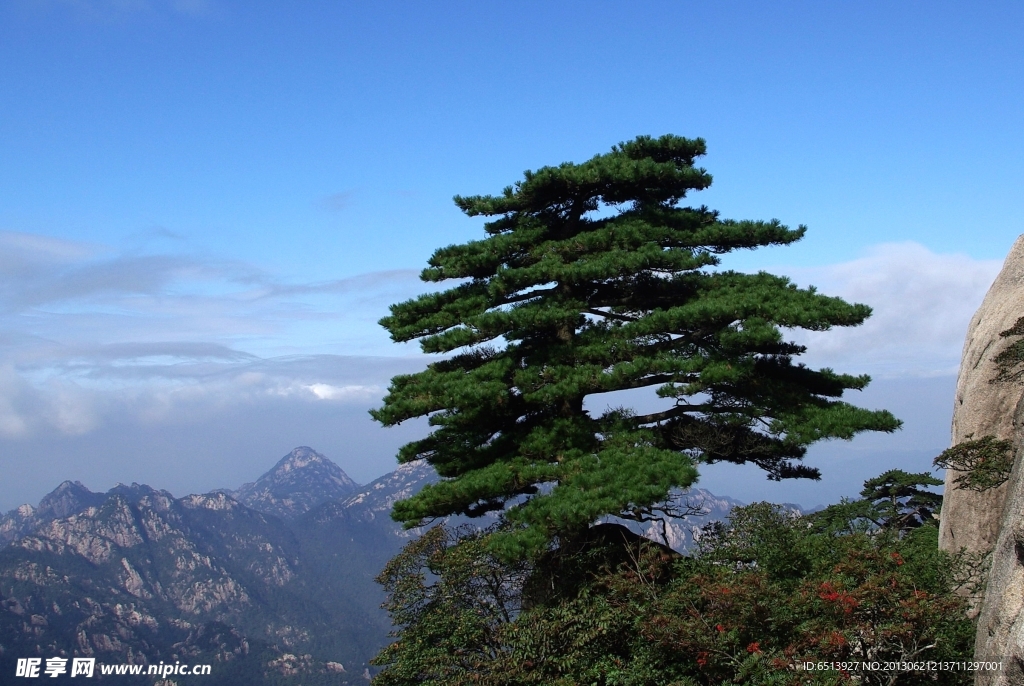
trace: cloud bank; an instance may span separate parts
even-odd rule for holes
[[[393,467],[396,447],[426,430],[422,423],[387,431],[372,423],[365,411],[379,404],[393,375],[422,369],[426,362],[415,347],[394,345],[376,323],[391,304],[425,290],[412,270],[371,273],[323,282],[290,279],[238,261],[194,254],[130,252],[30,234],[0,232],[0,471],[0,511],[38,498],[65,478],[80,479],[93,488],[107,488],[117,481],[148,481],[177,493],[235,486],[258,475],[294,446],[307,443],[331,456],[358,480],[367,481]],[[887,388],[895,394],[901,379],[947,376],[955,372],[966,325],[1000,266],[997,262],[934,253],[917,243],[880,244],[858,260],[808,269],[771,269],[824,292],[871,305],[875,315],[862,327],[821,333],[791,332],[808,347],[807,363],[894,380]],[[943,445],[943,419],[912,435],[915,441]]]
[[[956,374],[968,324],[1001,267],[1000,260],[976,260],[964,254],[936,254],[916,242],[878,244],[862,258],[839,264],[782,271],[802,285],[815,285],[824,293],[871,306],[874,314],[860,327],[835,329],[827,332],[795,332],[794,339],[808,346],[807,362],[817,365],[828,365],[842,371],[866,372],[881,377],[891,378]]]
[[[365,410],[379,403],[392,375],[418,370],[425,364],[414,347],[393,345],[376,323],[391,303],[409,298],[423,289],[413,270],[382,272],[320,282],[286,279],[249,264],[200,254],[131,252],[26,233],[0,232],[0,468],[6,475],[0,487],[0,510],[34,500],[65,478],[79,478],[94,488],[106,488],[117,481],[156,480],[177,492],[235,485],[258,474],[298,443],[337,447],[334,457],[357,478],[368,480],[391,468],[401,432],[376,432]]]

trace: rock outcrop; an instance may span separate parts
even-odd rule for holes
[[[101,494],[93,493],[80,482],[65,481],[53,491],[44,497],[36,507],[25,504],[0,517],[0,547],[24,537],[53,520],[66,517],[83,511],[90,506],[99,506],[106,498]]]
[[[978,612],[978,625],[974,660],[999,661],[1004,665],[1001,671],[976,673],[976,685],[1005,686],[1024,684],[1024,470],[1021,457],[1024,443],[1024,386],[1015,382],[993,382],[998,372],[995,359],[1012,341],[1000,335],[1024,316],[1024,235],[1015,242],[1000,272],[970,323],[964,347],[956,393],[952,433],[953,446],[968,440],[992,436],[1010,441],[1014,445],[1015,459],[1009,480],[1001,486],[982,491],[960,489],[954,481],[960,474],[952,470],[947,471],[940,531],[940,547],[948,551],[966,550],[973,553],[992,553],[991,566]]]
[[[1015,242],[1003,266],[969,325],[963,351],[956,392],[952,429],[952,445],[958,445],[972,436],[977,439],[991,435],[1000,439],[1015,440],[1016,412],[1024,388],[1016,384],[991,383],[997,373],[994,359],[1009,343],[998,334],[1008,329],[1024,314],[1024,235]],[[940,548],[950,551],[965,549],[971,553],[992,551],[999,535],[1008,484],[984,491],[976,491],[959,488],[953,481],[961,474],[950,469],[946,475],[939,541]]]
[[[993,553],[991,566],[979,616],[975,647],[975,660],[1002,661],[1004,669],[995,673],[978,672],[975,683],[979,686],[1018,686],[1024,683],[1024,475],[1022,467],[1021,451],[1024,446],[1024,435],[1015,440],[1017,457],[1009,480],[1001,525]],[[1024,407],[1019,407],[1014,417],[1019,427],[1024,420]]]

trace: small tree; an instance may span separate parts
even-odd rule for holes
[[[928,490],[927,487],[940,486],[943,482],[927,473],[909,473],[899,469],[893,469],[864,482],[860,500],[845,499],[809,516],[809,520],[815,523],[819,529],[832,529],[846,532],[885,533],[900,537],[912,530],[927,524],[938,526],[937,515],[942,503],[942,495]]]
[[[639,510],[664,500],[672,488],[690,486],[697,477],[696,463],[756,463],[771,478],[819,478],[818,470],[798,464],[810,442],[832,438],[849,439],[863,430],[894,431],[900,424],[889,412],[863,410],[840,400],[845,390],[864,388],[870,378],[810,369],[793,361],[805,348],[784,339],[779,327],[818,330],[862,324],[871,310],[797,287],[784,277],[719,270],[720,256],[734,250],[789,244],[804,236],[805,227],[792,230],[776,221],[732,221],[705,207],[680,207],[688,193],[709,187],[712,177],[693,162],[706,151],[703,139],[638,137],[582,164],[567,163],[530,172],[498,196],[455,197],[456,204],[469,216],[487,216],[485,239],[436,250],[420,277],[427,282],[460,281],[455,287],[391,306],[391,315],[381,320],[395,341],[419,340],[424,352],[448,355],[420,373],[395,377],[375,419],[388,426],[427,415],[434,433],[401,449],[400,462],[424,458],[446,479],[395,505],[392,516],[410,526],[452,514],[475,516],[499,509],[512,527],[492,536],[491,545],[510,557],[538,552],[555,536],[576,536],[601,516]],[[593,414],[584,404],[589,395],[651,387],[666,405],[645,415],[623,408]]]
[[[899,469],[892,469],[877,477],[865,481],[861,497],[870,504],[878,515],[875,523],[884,528],[902,532],[930,523],[937,523],[935,517],[942,503],[942,495],[926,490],[927,487],[941,486],[944,482],[926,473],[908,473]]]
[[[959,487],[970,490],[983,491],[999,487],[1008,480],[1014,463],[1013,442],[990,435],[975,440],[970,433],[964,441],[943,451],[933,462],[936,467],[952,470],[958,473],[953,482]]]

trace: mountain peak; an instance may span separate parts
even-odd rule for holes
[[[63,518],[75,513],[87,506],[102,501],[103,495],[92,492],[80,482],[65,480],[52,491],[41,499],[36,509],[37,516],[46,516],[54,518]]]
[[[337,468],[337,465],[321,454],[309,447],[305,446],[301,446],[296,448],[279,460],[276,464],[265,476],[269,475],[276,472],[285,472],[306,467],[312,464],[322,464]],[[344,473],[338,466],[338,472]]]
[[[233,494],[236,499],[251,508],[289,519],[305,513],[321,503],[350,495],[358,489],[358,485],[336,464],[328,458],[307,446],[299,446],[279,460],[274,467],[253,483],[245,484]]]
[[[23,505],[0,517],[0,548],[25,536],[47,523],[56,519],[61,519],[82,511],[88,507],[100,504],[105,498],[104,494],[93,493],[79,481],[66,481],[42,498],[37,506]]]
[[[107,497],[118,495],[133,503],[137,502],[146,497],[163,496],[164,498],[173,499],[173,495],[168,491],[160,489],[155,489],[145,484],[141,484],[134,482],[129,486],[119,482],[111,489],[106,494]]]

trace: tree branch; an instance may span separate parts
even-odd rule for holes
[[[665,411],[631,418],[638,424],[649,424],[658,422],[683,416],[687,413],[693,411],[687,406],[677,406]]]
[[[637,318],[619,314],[612,312],[608,312],[593,308],[587,308],[582,311],[590,314],[620,321],[633,322],[639,321]]]

